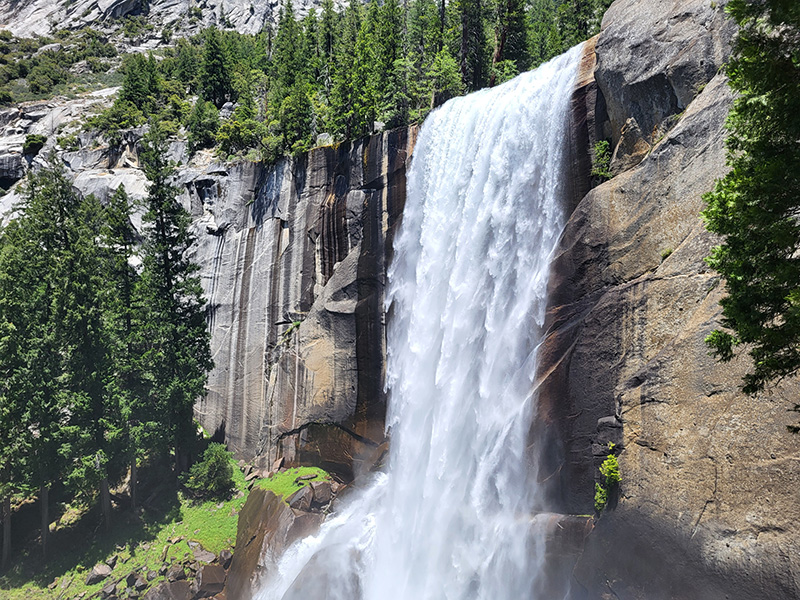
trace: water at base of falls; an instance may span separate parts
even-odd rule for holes
[[[501,86],[452,100],[431,114],[422,126],[408,175],[407,200],[388,275],[387,304],[392,310],[387,336],[390,452],[388,467],[325,522],[319,534],[296,543],[280,560],[276,574],[257,595],[260,600],[455,600],[536,598],[543,557],[543,535],[532,516],[538,508],[536,470],[526,449],[532,416],[536,350],[544,322],[549,260],[563,226],[564,169],[569,104],[580,51],[580,47]]]

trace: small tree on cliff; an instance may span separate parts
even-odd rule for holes
[[[707,261],[725,277],[728,295],[722,300],[724,330],[714,331],[706,340],[721,361],[731,360],[738,345],[746,345],[753,360],[753,370],[744,377],[743,390],[753,395],[770,382],[796,373],[800,367],[800,200],[800,19],[800,4],[795,0],[731,0],[726,9],[740,26],[733,56],[727,67],[731,87],[739,94],[729,117],[728,162],[731,170],[706,197],[708,206],[704,213],[707,229],[723,236],[723,243],[714,250]]]
[[[194,438],[193,403],[203,394],[208,372],[213,365],[205,316],[205,301],[199,279],[196,274],[198,268],[186,255],[194,239],[189,230],[190,216],[177,200],[178,189],[170,184],[175,169],[167,157],[167,146],[165,138],[157,123],[152,123],[150,133],[144,137],[141,158],[145,173],[150,182],[146,203],[147,211],[144,217],[145,237],[142,253],[142,271],[137,287],[137,299],[141,306],[139,313],[140,323],[136,329],[141,350],[145,401],[163,427],[153,432],[152,444],[165,451],[170,444],[175,450],[177,470],[182,471],[188,466],[186,448]]]

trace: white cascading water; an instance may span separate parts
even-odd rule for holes
[[[428,116],[422,127],[408,174],[407,200],[388,275],[387,305],[391,310],[388,332],[387,386],[389,393],[387,424],[392,443],[387,471],[378,475],[326,521],[318,534],[294,544],[279,561],[277,572],[259,593],[259,600],[491,600],[535,598],[542,562],[543,528],[533,516],[537,506],[536,472],[525,449],[532,416],[536,349],[543,331],[549,262],[563,224],[564,168],[569,102],[581,49],[576,49],[501,86],[452,100]]]

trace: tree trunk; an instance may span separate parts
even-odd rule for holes
[[[41,507],[41,538],[42,554],[45,561],[47,560],[47,556],[49,532],[49,486],[43,483],[40,487],[39,495]]]
[[[2,568],[5,569],[8,565],[10,556],[11,536],[11,500],[9,494],[3,498],[3,539],[2,562]]]
[[[131,461],[130,487],[130,491],[131,507],[134,513],[137,507],[137,485],[138,473],[137,458],[134,456]]]
[[[111,503],[109,487],[107,478],[103,478],[100,483],[100,498],[101,508],[103,515],[104,525],[106,533],[111,530]]]

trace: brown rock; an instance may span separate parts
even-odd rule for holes
[[[100,594],[101,598],[111,598],[117,596],[117,585],[115,582],[111,582],[102,588]]]
[[[216,558],[215,554],[206,550],[202,548],[193,551],[194,557],[196,560],[202,563],[210,563],[214,562]]]
[[[313,482],[311,485],[313,492],[313,504],[321,506],[328,504],[332,498],[332,492],[331,483],[327,481]]]
[[[203,566],[198,573],[193,589],[195,593],[194,598],[204,598],[213,596],[221,592],[224,587],[226,576],[225,570],[221,566],[213,564],[209,564]]]
[[[192,596],[191,586],[188,581],[177,581],[173,582],[164,582],[157,585],[152,588],[143,596],[143,600],[191,600]]]
[[[597,78],[609,113],[604,120],[601,109],[591,129],[607,130],[616,143],[632,117],[652,149],[638,164],[589,192],[570,216],[553,261],[546,339],[540,348],[539,421],[532,432],[542,453],[540,478],[552,485],[559,512],[592,512],[593,488],[609,441],[618,445],[622,480],[616,509],[605,511],[588,537],[585,549],[575,568],[571,599],[612,597],[638,600],[742,598],[753,600],[800,597],[793,556],[800,556],[800,509],[795,496],[800,475],[796,442],[786,431],[788,409],[800,393],[797,380],[785,380],[767,399],[745,397],[738,388],[748,360],[741,359],[722,365],[709,356],[703,338],[720,323],[719,301],[725,288],[703,260],[717,241],[706,232],[699,218],[704,194],[725,171],[724,122],[732,100],[724,76],[715,74],[729,52],[731,25],[719,6],[698,0],[655,4],[617,0],[607,12],[597,46]]]
[[[269,576],[275,567],[274,557],[278,555],[296,539],[312,534],[317,530],[322,520],[321,514],[315,513],[296,513],[280,498],[271,492],[256,487],[251,493],[240,514],[237,530],[236,550],[231,563],[226,591],[229,598],[237,600],[251,600],[264,578]]]
[[[314,499],[314,493],[311,486],[305,486],[295,492],[290,496],[286,500],[290,507],[297,510],[305,511],[309,510]]]

